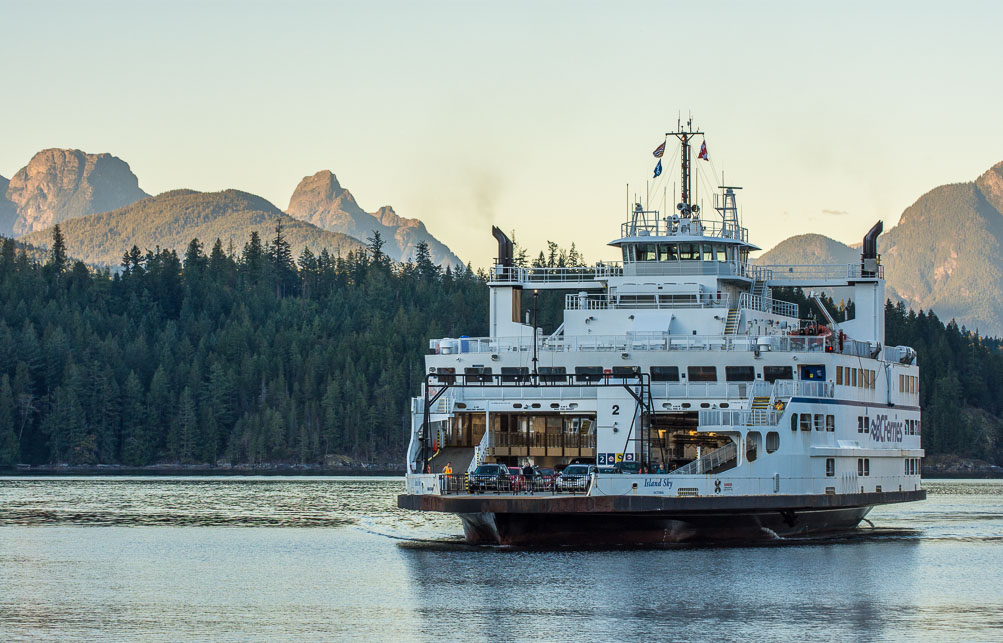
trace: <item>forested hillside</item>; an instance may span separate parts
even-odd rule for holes
[[[278,219],[285,227],[285,237],[297,255],[307,246],[317,252],[324,248],[334,255],[344,255],[363,246],[361,241],[343,234],[324,230],[286,215],[264,198],[236,190],[209,193],[190,190],[175,190],[142,200],[117,210],[71,219],[61,224],[61,230],[74,256],[88,263],[113,267],[118,266],[122,254],[134,244],[142,248],[165,248],[182,254],[192,238],[211,240],[220,238],[224,249],[239,248],[246,242],[251,229],[266,234]],[[40,247],[49,248],[52,232],[50,228],[24,236],[22,240]]]
[[[193,240],[182,257],[170,250],[126,253],[120,275],[92,271],[66,257],[73,248],[58,240],[43,265],[5,238],[0,245],[0,463],[146,464],[157,463],[325,463],[340,455],[357,462],[400,462],[407,439],[408,398],[419,389],[428,337],[486,334],[487,298],[485,275],[436,267],[423,246],[417,262],[400,264],[389,260],[377,234],[364,249],[340,257],[304,250],[296,261],[281,227],[264,243],[256,234],[233,256],[217,241],[209,251]],[[932,313],[917,313],[889,304],[887,310],[888,343],[914,346],[920,354],[924,444],[928,454],[950,453],[1003,463],[1003,356],[998,340],[984,340],[951,323],[946,326]],[[540,300],[540,324],[550,330],[560,320],[560,293]],[[578,265],[582,258],[553,247],[534,262],[541,265]],[[777,296],[797,302],[806,318],[811,305],[801,292],[777,292]]]
[[[487,317],[484,279],[464,269],[442,270],[422,254],[415,263],[393,264],[381,250],[382,240],[374,238],[368,248],[340,257],[304,250],[296,261],[281,229],[266,244],[254,233],[238,255],[228,255],[219,241],[209,251],[194,240],[182,257],[170,250],[129,252],[120,275],[96,274],[80,263],[67,264],[65,243],[56,243],[45,266],[32,261],[6,239],[0,248],[0,463],[258,463],[263,462],[322,463],[327,456],[343,455],[361,462],[399,462],[406,444],[408,400],[420,383],[428,337],[485,333]]]

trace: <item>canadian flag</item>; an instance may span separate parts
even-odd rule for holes
[[[709,160],[707,148],[705,140],[702,144],[698,155],[698,159]]]

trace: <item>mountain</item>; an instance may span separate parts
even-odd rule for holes
[[[124,253],[134,245],[143,250],[158,247],[184,252],[192,238],[198,238],[208,250],[218,237],[226,248],[231,244],[239,252],[247,241],[252,230],[257,230],[264,242],[273,237],[276,220],[282,223],[284,236],[291,245],[296,258],[305,246],[318,253],[325,248],[334,255],[343,255],[363,247],[362,242],[343,234],[326,231],[308,223],[291,218],[262,197],[235,190],[207,193],[190,190],[175,190],[142,200],[114,211],[63,221],[61,227],[70,254],[86,262],[113,267],[118,266]],[[24,236],[23,241],[46,249],[51,242],[51,230],[46,229]]]
[[[420,220],[401,217],[389,206],[383,206],[374,213],[367,213],[360,207],[351,193],[340,185],[335,174],[325,170],[302,179],[292,195],[286,211],[290,216],[313,224],[326,230],[343,233],[362,240],[371,236],[373,231],[379,231],[386,244],[383,251],[396,260],[412,259],[417,245],[423,240],[428,246],[432,261],[437,264],[454,266],[463,263],[450,249],[430,234]]]
[[[790,237],[756,259],[756,263],[763,264],[836,264],[853,263],[860,260],[860,251],[823,235],[814,233],[810,233]]]
[[[5,197],[16,209],[17,214],[12,226],[13,234],[20,235],[43,229],[73,218],[117,209],[150,196],[138,187],[138,180],[125,161],[106,153],[88,154],[76,149],[53,149],[41,150],[10,179],[4,190]],[[0,211],[0,234],[5,216]]]
[[[9,180],[0,175],[0,235],[9,237],[13,235],[14,224],[18,215],[16,206],[10,200],[6,198],[6,194],[9,184]]]
[[[889,296],[903,300],[912,309],[934,310],[942,319],[955,319],[961,324],[984,335],[1003,336],[1003,161],[991,168],[973,182],[943,185],[930,190],[904,211],[897,224],[877,239],[884,266]],[[757,263],[851,263],[859,260],[859,251],[821,235],[814,234],[791,237],[757,259]]]

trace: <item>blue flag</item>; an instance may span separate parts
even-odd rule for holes
[[[654,169],[654,177],[652,178],[656,178],[661,174],[662,170],[662,166],[661,161],[660,159]]]

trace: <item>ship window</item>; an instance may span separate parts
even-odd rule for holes
[[[700,260],[700,246],[696,244],[679,244],[680,254],[680,259],[685,261],[688,260]]]
[[[726,246],[720,245],[716,247],[717,260],[720,262],[725,262],[729,259],[727,257]]]
[[[911,459],[905,459],[904,462],[904,474],[906,475],[910,475],[911,473]]]
[[[796,431],[798,427],[798,414],[795,413],[791,415],[791,429],[792,431]]]
[[[639,367],[635,366],[613,366],[611,375],[614,377],[620,379],[632,379],[636,381],[637,379],[636,375],[640,372]]]
[[[703,245],[703,261],[713,261],[714,259],[713,246],[709,245]]]
[[[855,387],[857,386],[857,369],[852,369],[851,372],[851,380],[852,384],[851,385]]]
[[[814,414],[814,427],[815,431],[824,431],[824,414]]]
[[[804,413],[800,415],[800,431],[811,431],[811,414]]]
[[[467,383],[475,382],[480,383],[488,383],[492,381],[492,367],[487,367],[475,366],[473,367],[468,367],[464,369],[465,379]]]
[[[827,458],[825,462],[826,474],[827,477],[831,477],[835,475],[835,458]]]
[[[529,371],[528,367],[501,367],[501,378],[502,382],[514,383],[515,382],[527,382],[529,379]]]
[[[658,261],[663,262],[668,260],[668,246],[664,244],[658,244]]]
[[[575,380],[578,382],[597,382],[601,380],[603,373],[603,368],[600,366],[579,366],[575,368]]]
[[[679,382],[679,370],[677,366],[650,366],[651,381],[656,382]]]
[[[687,370],[689,382],[716,382],[717,380],[716,367],[712,366],[689,366]]]
[[[834,432],[835,428],[834,415],[826,415],[825,420],[826,432]]]
[[[869,476],[869,458],[864,458],[863,461],[863,471],[864,471],[863,475],[865,476]]]
[[[843,385],[843,366],[836,366],[836,385]]]
[[[630,246],[622,246],[622,254],[624,263],[630,263],[631,261],[630,250]]]
[[[767,453],[772,453],[778,450],[780,441],[780,436],[778,432],[774,431],[769,431],[766,436],[766,449]]]
[[[669,244],[666,246],[667,252],[667,261],[678,261],[679,256],[678,249],[676,244]]]
[[[763,376],[765,381],[771,383],[782,379],[789,380],[793,379],[793,368],[790,366],[763,366]]]
[[[800,376],[802,380],[825,380],[825,365],[811,365],[805,364],[800,366]]]
[[[734,381],[743,382],[754,381],[755,377],[754,366],[725,366],[726,376],[726,381],[732,382]]]
[[[567,382],[566,372],[566,368],[562,366],[558,367],[539,367],[538,371],[540,376],[540,381],[552,383]]]
[[[636,246],[637,261],[656,261],[656,246],[652,244],[640,244]]]
[[[859,476],[863,476],[863,459],[859,458],[858,457],[857,464],[857,475]]]
[[[452,367],[438,367],[436,370],[436,378],[440,384],[455,384],[455,373],[456,369]]]

